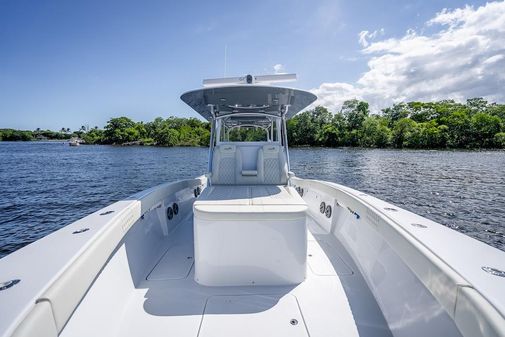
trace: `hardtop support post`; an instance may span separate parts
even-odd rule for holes
[[[212,115],[210,123],[211,129],[210,139],[209,148],[208,172],[211,173],[212,171],[212,161],[214,148],[215,138],[216,118],[215,119],[214,106],[209,104],[211,116]]]
[[[283,136],[284,148],[285,151],[287,164],[288,168],[288,173],[290,170],[290,160],[289,156],[288,145],[286,117],[289,106],[286,106],[284,113],[282,115],[282,132]]]

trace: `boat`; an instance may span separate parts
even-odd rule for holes
[[[74,137],[70,139],[68,143],[69,145],[70,146],[74,146],[72,147],[79,146],[80,146],[81,142],[83,141],[78,138]]]
[[[180,98],[211,124],[208,171],[192,179],[164,183],[120,200],[26,246],[0,260],[0,336],[177,336],[182,337],[291,336],[395,336],[505,336],[505,253],[447,227],[370,195],[336,183],[297,177],[290,169],[286,121],[315,101],[317,97],[307,91],[279,86],[280,81],[294,80],[295,75],[285,74],[205,80],[203,88],[184,93]]]

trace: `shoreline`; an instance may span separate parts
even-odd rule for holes
[[[406,151],[445,151],[452,152],[456,151],[467,152],[505,152],[505,149],[499,148],[414,148],[378,147],[348,146],[339,146],[335,147],[307,145],[290,145],[290,149],[345,149],[368,150],[383,150]],[[207,148],[207,146],[191,145],[181,145],[169,146],[153,144],[91,144],[81,143],[82,146],[96,146],[125,147],[143,147],[166,148]],[[0,144],[5,143],[37,143],[41,144],[48,143],[58,143],[65,144],[70,142],[67,140],[29,140],[25,141],[21,140],[15,141],[0,141]]]

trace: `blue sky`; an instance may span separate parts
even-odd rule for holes
[[[497,72],[503,61],[502,41],[497,38],[505,27],[503,2],[497,2],[493,8],[480,1],[338,1],[163,1],[76,1],[0,0],[0,126],[25,129],[69,127],[74,130],[85,124],[102,127],[109,118],[122,115],[138,120],[148,121],[158,116],[197,116],[178,99],[184,91],[200,87],[202,78],[219,77],[224,74],[224,50],[227,45],[227,75],[274,73],[274,69],[298,73],[297,87],[311,89],[320,96],[320,103],[337,110],[343,99],[355,97],[369,100],[376,110],[397,100],[454,98],[462,100],[476,94],[499,100],[504,77]],[[450,72],[441,77],[447,64],[453,64],[458,50],[463,63],[473,71],[480,65],[483,69],[471,78],[480,78],[477,84],[468,89],[468,79],[461,78],[455,85]],[[489,18],[490,28],[483,31],[475,21],[481,22],[482,17]],[[482,49],[469,60],[464,59],[474,44]],[[432,53],[426,53],[426,45],[435,45]],[[431,85],[419,86],[419,78]],[[449,71],[460,74],[462,69],[456,68]],[[430,61],[438,71],[426,66]],[[476,39],[465,41],[470,33]]]

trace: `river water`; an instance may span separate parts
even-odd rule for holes
[[[161,183],[198,176],[206,172],[208,151],[204,148],[172,148],[93,146],[70,147],[65,143],[17,142],[0,142],[0,258],[96,210],[139,191]],[[505,251],[505,151],[470,152],[466,151],[426,151],[363,149],[295,148],[290,151],[292,170],[300,177],[321,179],[338,183],[363,191],[438,222]]]

